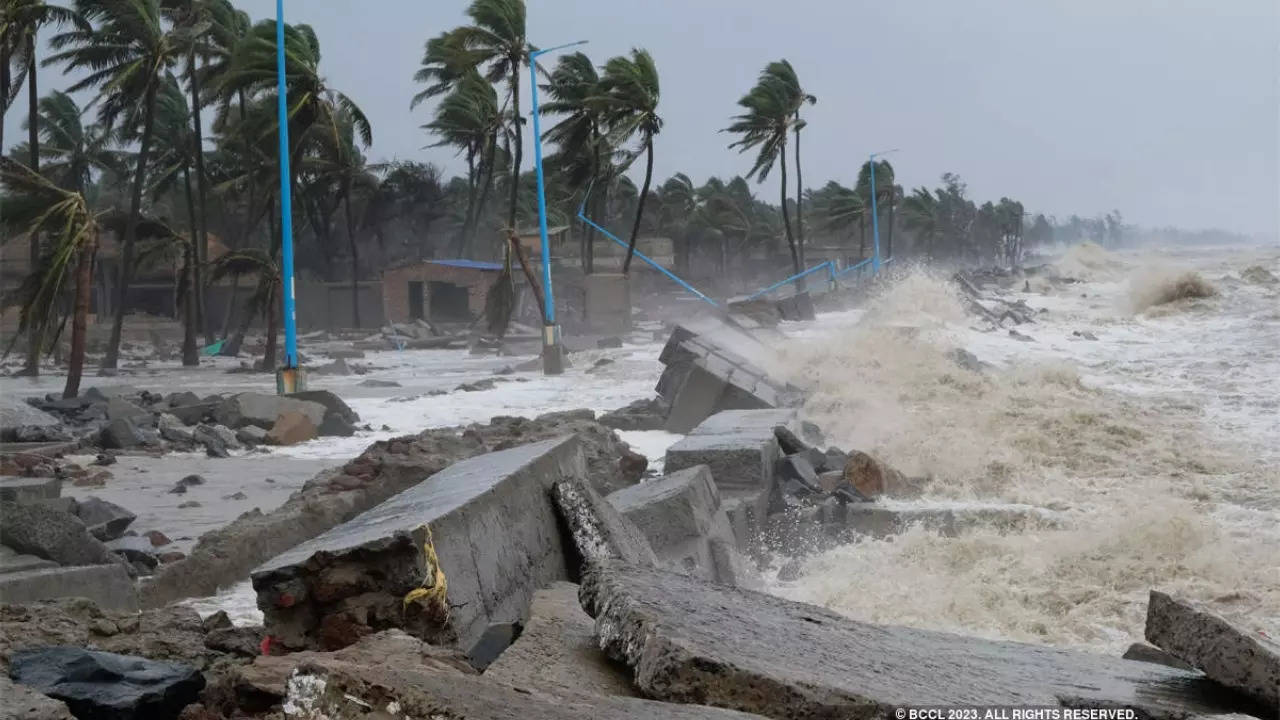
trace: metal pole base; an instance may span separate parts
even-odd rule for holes
[[[285,367],[277,369],[276,374],[277,394],[283,395],[307,390],[306,383],[306,373],[304,369],[300,367],[292,368]]]
[[[542,354],[544,371],[544,375],[559,375],[564,373],[564,358],[563,347],[560,341],[560,329],[558,325],[549,325],[543,327],[543,345]]]

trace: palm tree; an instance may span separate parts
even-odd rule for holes
[[[607,200],[607,181],[603,179],[612,152],[604,128],[605,121],[600,104],[594,100],[602,94],[599,73],[585,53],[576,52],[560,57],[542,89],[549,97],[540,107],[541,114],[562,116],[560,120],[544,133],[543,139],[558,146],[556,154],[548,159],[548,165],[555,168],[573,194],[593,189],[591,214],[598,217],[600,208]],[[595,229],[583,223],[580,257],[584,273],[590,274],[593,270]]]
[[[801,259],[791,227],[787,199],[786,164],[786,142],[794,116],[794,99],[786,86],[765,71],[755,87],[737,103],[746,111],[733,118],[733,122],[725,131],[740,135],[739,139],[729,146],[743,152],[755,148],[759,149],[754,163],[747,175],[762,183],[776,162],[781,167],[780,202],[784,228],[795,273],[802,272]],[[803,278],[798,284],[803,290]]]
[[[678,173],[666,181],[660,188],[662,200],[662,212],[659,218],[659,226],[671,232],[676,246],[674,250],[676,268],[682,272],[687,272],[689,265],[689,235],[691,227],[698,221],[699,201],[697,191],[689,177],[682,173]]]
[[[620,56],[607,60],[599,84],[601,93],[600,100],[603,110],[603,117],[613,145],[619,146],[638,133],[641,147],[631,154],[632,160],[644,151],[646,158],[646,169],[643,184],[640,190],[626,257],[622,269],[623,274],[627,274],[635,251],[642,217],[652,178],[653,162],[653,139],[661,130],[663,122],[657,111],[660,94],[659,75],[652,57],[645,49],[633,49],[630,57]]]
[[[59,52],[45,60],[45,64],[65,62],[65,72],[88,72],[69,88],[69,92],[101,87],[97,114],[103,126],[114,129],[123,116],[123,134],[126,139],[137,139],[139,143],[128,217],[123,230],[117,299],[110,338],[103,367],[116,368],[126,306],[127,289],[133,274],[134,250],[146,171],[153,138],[155,100],[165,75],[175,58],[175,48],[162,20],[158,0],[134,0],[127,2],[112,0],[76,0],[76,8],[84,19],[98,24],[96,29],[78,26],[53,38],[52,45]]]
[[[806,102],[811,105],[817,102],[816,96],[804,92],[794,69],[786,58],[767,65],[762,75],[768,77],[770,81],[778,83],[784,90],[787,102],[792,106],[793,130],[795,141],[794,153],[796,170],[796,228],[798,252],[801,266],[805,265],[805,243],[803,213],[803,184],[801,164],[800,132],[807,124],[800,118],[800,109]]]
[[[41,258],[32,258],[32,273],[17,291],[21,304],[19,330],[28,332],[34,338],[44,338],[56,319],[65,284],[70,277],[75,286],[69,366],[63,397],[70,398],[77,396],[83,369],[92,281],[92,266],[99,235],[98,222],[81,193],[60,188],[47,178],[9,158],[0,158],[0,183],[5,189],[0,212],[11,225],[25,228],[28,235],[46,232],[49,241],[47,251]]]
[[[886,256],[892,257],[892,230],[894,222],[894,213],[898,197],[898,189],[896,185],[893,167],[887,160],[877,160],[875,166],[875,201],[877,213],[887,210],[887,249]],[[871,205],[871,161],[867,160],[860,168],[856,188],[859,198],[868,209],[868,219]],[[860,232],[865,236],[865,221]]]
[[[270,371],[275,367],[276,359],[278,303],[282,275],[274,250],[279,247],[279,241],[272,239],[273,252],[266,252],[259,249],[245,249],[226,253],[211,264],[210,282],[216,282],[226,277],[254,276],[257,281],[255,293],[248,300],[246,311],[241,319],[241,325],[235,336],[237,349],[254,316],[263,315],[267,319],[266,344],[263,360],[263,370]],[[276,235],[275,221],[272,219],[272,237]]]
[[[465,214],[454,252],[457,257],[464,257],[469,246],[482,210],[479,201],[482,194],[486,199],[492,183],[498,137],[503,128],[503,119],[499,110],[496,92],[491,84],[473,70],[461,77],[436,109],[433,121],[421,127],[442,138],[433,146],[448,145],[457,146],[467,159],[467,198]]]
[[[940,213],[939,200],[926,188],[922,187],[915,190],[903,199],[903,223],[905,228],[914,232],[918,241],[923,242],[927,256],[936,256],[936,244],[943,231],[943,220]]]
[[[39,120],[40,155],[43,161],[41,173],[63,189],[74,192],[87,196],[95,171],[114,175],[121,172],[121,153],[111,149],[114,139],[113,135],[97,124],[85,126],[82,119],[82,110],[70,95],[60,91],[55,91],[40,99],[37,116]]]
[[[40,127],[38,78],[36,73],[38,38],[40,30],[48,24],[68,24],[84,26],[84,20],[74,11],[39,0],[8,0],[2,20],[0,47],[3,85],[0,89],[0,101],[6,111],[15,97],[12,95],[25,79],[28,91],[28,138],[29,166],[35,172],[40,172]],[[40,342],[34,336],[30,339],[26,365],[21,374],[35,376],[39,373],[38,360]],[[34,265],[40,253],[39,233],[31,233],[29,237],[29,259]],[[0,148],[4,142],[0,136]]]
[[[820,226],[825,230],[832,232],[847,231],[864,225],[867,208],[857,191],[833,181],[829,181],[820,191],[810,194],[817,212],[822,220]],[[859,254],[860,260],[865,252],[865,248],[860,246]]]

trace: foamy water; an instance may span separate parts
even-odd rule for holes
[[[1081,281],[1065,285],[1035,278],[1028,293],[1020,279],[1003,294],[1046,310],[1017,330],[1033,341],[1018,340],[1003,329],[990,331],[965,314],[951,286],[925,272],[914,271],[864,311],[821,317],[787,353],[791,366],[819,387],[806,408],[836,445],[870,451],[910,474],[931,477],[927,496],[957,501],[1023,503],[1059,512],[1066,522],[1062,528],[1009,532],[978,528],[949,539],[919,528],[893,539],[856,543],[806,559],[800,581],[772,584],[779,595],[824,605],[856,618],[1113,652],[1141,638],[1148,589],[1160,588],[1190,597],[1258,631],[1280,637],[1280,470],[1280,288],[1240,278],[1251,265],[1280,271],[1280,249],[1256,249],[1108,252],[1094,244],[1071,249],[1053,264],[1057,275]],[[992,366],[982,374],[959,367],[946,353],[961,347]],[[1176,290],[1192,273],[1208,292]]]

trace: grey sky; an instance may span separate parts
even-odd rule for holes
[[[1276,236],[1280,231],[1280,3],[1274,0],[812,0],[529,0],[529,40],[542,47],[589,38],[585,51],[599,62],[636,46],[651,50],[663,75],[661,112],[667,123],[656,143],[655,179],[683,170],[696,181],[746,172],[751,160],[727,149],[729,138],[719,132],[766,61],[788,58],[819,103],[807,111],[804,151],[805,180],[812,187],[834,178],[850,184],[867,152],[896,146],[903,150],[892,157],[901,184],[934,186],[943,171],[958,172],[979,201],[1007,195],[1046,213],[1090,215],[1118,207],[1132,223],[1222,228]],[[311,23],[320,37],[326,79],[358,100],[375,125],[372,157],[430,160],[456,173],[463,165],[448,149],[421,149],[431,141],[418,127],[429,118],[430,106],[407,109],[424,40],[463,21],[464,0],[287,0],[287,21]],[[274,0],[234,0],[257,20],[274,14]],[[16,140],[22,109],[6,117],[6,137]],[[45,69],[42,87],[64,86],[65,80]],[[777,182],[768,182],[757,191],[776,202]]]

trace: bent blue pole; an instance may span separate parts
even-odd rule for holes
[[[751,300],[768,293],[796,280],[800,279],[825,268],[830,270],[831,266],[831,261],[827,261],[823,263],[786,278],[747,297],[746,300]]]
[[[880,245],[878,225],[877,196],[875,182],[875,159],[876,155],[874,153],[870,155],[870,185],[871,201],[873,220],[873,235],[874,243],[873,266],[873,272],[878,273],[881,265],[880,256]]]
[[[284,370],[289,371],[298,368],[294,271],[294,257],[292,239],[292,223],[288,119],[288,103],[286,77],[285,44],[283,0],[276,0],[276,36],[278,111],[278,125],[280,177],[282,284],[285,341]],[[300,388],[293,387],[295,379],[291,378],[279,387],[285,392]]]
[[[867,258],[836,273],[836,277],[840,277],[850,273],[863,267],[872,262],[874,258]]]

